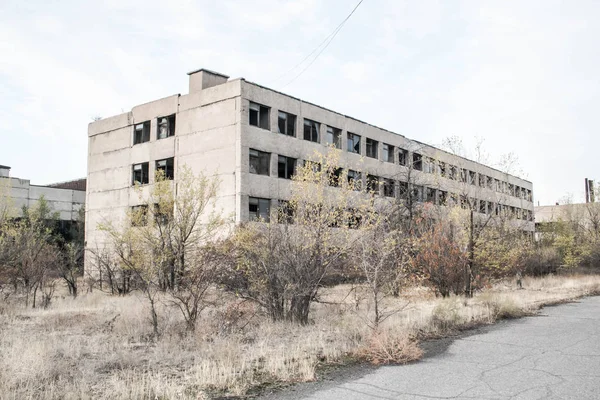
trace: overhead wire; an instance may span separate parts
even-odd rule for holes
[[[329,35],[312,51],[297,64],[292,68],[285,73],[282,77],[296,69],[312,56],[315,52],[319,51],[310,62],[293,78],[284,85],[283,84],[282,89],[286,87],[292,83],[304,73],[318,58],[327,48],[340,31],[344,25],[349,19],[353,15],[364,0],[360,0],[344,20],[335,28],[333,32]]]

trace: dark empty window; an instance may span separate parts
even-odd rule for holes
[[[341,149],[341,131],[340,129],[329,126],[327,128],[327,143],[329,144],[333,144],[335,148]]]
[[[412,185],[411,192],[411,196],[413,201],[416,202],[421,202],[423,198],[423,187],[418,185]]]
[[[361,174],[362,173],[352,170],[348,170],[348,182],[350,186],[353,190],[360,190],[362,185]]]
[[[366,156],[369,157],[377,159],[378,157],[378,141],[371,139],[367,138],[366,141]]]
[[[472,185],[475,185],[476,179],[476,173],[473,171],[469,171],[469,181],[468,183]]]
[[[479,186],[483,188],[486,186],[486,180],[487,180],[485,175],[481,174],[479,174]]]
[[[438,193],[437,204],[440,205],[446,205],[447,201],[447,191],[442,191],[441,189]]]
[[[269,222],[270,212],[270,200],[261,198],[249,197],[249,220],[254,221],[261,220],[265,222]]]
[[[423,167],[422,155],[418,153],[413,153],[412,158],[413,164],[413,168],[416,170],[422,171]]]
[[[379,177],[377,176],[371,175],[367,175],[367,190],[371,192],[379,193]]]
[[[342,172],[343,172],[342,168],[334,168],[330,170],[329,175],[329,185],[331,186],[335,186],[335,187],[339,186],[341,182],[340,180],[342,176]]]
[[[158,118],[157,131],[157,139],[162,139],[176,135],[175,134],[175,116],[174,114],[170,116]]]
[[[306,140],[318,143],[320,141],[319,136],[319,123],[308,119],[304,119],[304,140]]]
[[[383,143],[383,161],[387,162],[394,163],[394,155],[395,147],[391,145]]]
[[[408,183],[403,181],[400,181],[398,184],[398,197],[402,199],[406,199],[408,195]]]
[[[460,182],[466,182],[467,180],[467,174],[468,174],[471,172],[462,168],[460,168]]]
[[[394,197],[395,195],[395,181],[391,179],[384,178],[383,183],[383,188],[384,196],[389,197]]]
[[[263,129],[270,129],[269,116],[269,107],[264,106],[256,103],[250,102],[249,107],[249,125],[256,126]]]
[[[173,203],[167,204],[160,204],[156,203],[154,206],[154,220],[156,224],[161,225],[165,225],[169,223],[173,218],[174,214]]]
[[[439,161],[437,166],[438,168],[438,174],[443,177],[445,177],[447,176],[447,172],[446,163],[442,161]]]
[[[133,165],[133,173],[132,184],[149,184],[149,164],[147,161],[146,163],[136,164]]]
[[[426,202],[435,203],[436,201],[436,189],[432,188],[426,188]]]
[[[480,201],[479,202],[479,212],[485,214],[487,213],[487,202],[483,200],[482,200]]]
[[[291,179],[295,172],[296,164],[296,160],[297,159],[279,155],[278,158],[278,178]]]
[[[162,171],[164,178],[169,180],[173,180],[174,178],[174,158],[167,158],[169,159],[160,160],[156,161],[156,171]]]
[[[285,135],[291,136],[295,136],[296,116],[285,112],[279,111],[278,116],[278,132]]]
[[[270,175],[270,153],[268,153],[253,149],[249,149],[249,172],[255,174],[266,175]]]
[[[139,227],[140,226],[146,226],[148,221],[148,205],[140,205],[131,207],[131,216],[130,214],[131,221],[131,225]]]
[[[134,145],[142,143],[147,142],[150,140],[150,121],[145,121],[145,122],[137,124],[134,127]]]
[[[360,144],[361,138],[361,136],[352,133],[348,133],[347,136],[347,151],[351,153],[360,154],[361,154]]]
[[[398,164],[404,166],[408,165],[407,164],[408,155],[408,151],[404,149],[400,148],[398,150]]]

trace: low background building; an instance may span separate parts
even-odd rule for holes
[[[43,196],[53,211],[57,212],[61,221],[73,221],[77,220],[79,210],[85,203],[86,178],[82,179],[43,186],[30,184],[30,180],[10,177],[10,167],[6,166],[0,165],[0,184],[7,189],[9,198],[16,212],[20,212],[23,206],[31,207]]]

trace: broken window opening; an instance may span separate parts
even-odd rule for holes
[[[433,203],[435,204],[436,202],[436,189],[432,188],[426,188],[426,202]]]
[[[487,180],[485,175],[481,174],[479,174],[479,180],[478,178],[479,186],[479,187],[484,188],[485,188],[486,184],[486,180]]]
[[[462,168],[460,168],[460,182],[467,182],[467,174],[471,172]]]
[[[269,130],[270,126],[269,119],[270,121],[269,114],[270,108],[254,102],[249,102],[249,124],[263,129]]]
[[[278,115],[278,132],[285,135],[295,137],[296,116],[279,110]]]
[[[308,140],[309,141],[318,143],[320,142],[319,133],[319,123],[305,118],[304,121],[304,140]]]
[[[162,171],[164,179],[171,180],[175,179],[174,178],[174,158],[167,158],[169,159],[165,159],[156,161],[156,171]]]
[[[387,197],[395,197],[395,181],[392,179],[384,178],[383,181],[383,188],[384,196]]]
[[[144,162],[146,163],[134,164],[132,168],[133,169],[132,180],[132,185],[139,184],[141,185],[149,183],[149,162]]]
[[[249,149],[249,172],[254,174],[265,175],[270,176],[270,153],[264,152],[257,150],[253,149]]]
[[[468,183],[472,185],[475,185],[476,179],[476,172],[472,171],[469,171],[469,181]]]
[[[342,145],[341,140],[341,131],[340,129],[329,126],[327,128],[327,142],[328,144],[332,144],[335,148],[340,149],[341,149]]]
[[[395,154],[395,146],[384,143],[383,146],[383,161],[391,163],[395,163],[395,157],[394,152]]]
[[[457,171],[457,167],[453,165],[450,165],[448,169],[448,178],[452,180],[456,180]]]
[[[134,145],[142,143],[149,142],[150,140],[150,121],[145,121],[145,122],[137,124],[134,127]]]
[[[418,185],[412,185],[411,192],[411,196],[413,201],[416,202],[422,202],[423,198],[423,187]]]
[[[408,151],[404,149],[400,148],[398,150],[398,164],[404,166],[408,165],[407,164],[408,155]]]
[[[378,146],[379,142],[375,140],[368,138],[366,138],[366,156],[368,157],[377,159],[378,157]]]
[[[294,210],[292,206],[289,201],[285,200],[279,200],[278,203],[278,215],[277,213],[279,223],[283,223],[294,224]]]
[[[367,177],[366,181],[367,185],[367,191],[372,192],[376,194],[379,194],[379,177],[377,176],[368,174]]]
[[[443,177],[446,177],[447,173],[446,163],[442,161],[439,161],[437,165],[438,174]]]
[[[403,199],[407,199],[408,195],[408,183],[403,181],[400,181],[398,184],[398,198]]]
[[[447,193],[449,192],[440,190],[438,192],[437,204],[440,205],[445,206],[447,203]]]
[[[148,222],[148,205],[139,205],[131,207],[131,226],[137,227],[146,226]]]
[[[423,168],[422,155],[418,153],[413,153],[412,157],[413,167],[416,170],[422,171]]]
[[[479,212],[483,214],[487,214],[487,202],[483,200],[480,200],[479,203]]]
[[[341,168],[332,168],[330,172],[329,173],[329,185],[331,186],[338,187],[341,183],[341,179],[343,171],[343,169]]]
[[[487,176],[486,180],[486,184],[487,188],[492,189],[493,189],[493,178],[489,176]]]
[[[165,117],[158,118],[157,131],[157,139],[164,139],[175,135],[175,114]]]
[[[278,177],[285,179],[291,179],[295,172],[297,159],[279,155],[278,158]]]
[[[354,190],[360,190],[362,187],[362,177],[360,172],[353,170],[348,170],[347,179],[348,177],[348,183],[351,189]]]
[[[347,151],[351,153],[360,154],[361,154],[360,144],[361,140],[361,136],[348,132],[347,135]]]
[[[165,225],[169,223],[173,219],[174,213],[174,207],[173,203],[167,204],[163,204],[156,203],[154,206],[154,220],[156,224],[161,225]]]
[[[269,222],[270,218],[270,200],[268,199],[252,197],[249,197],[249,219],[252,221],[258,221]]]

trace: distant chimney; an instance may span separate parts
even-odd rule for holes
[[[11,167],[2,165],[0,165],[0,177],[10,177],[10,171]]]
[[[587,203],[591,202],[590,201],[589,184],[588,179],[589,178],[585,178],[585,202]]]
[[[189,94],[193,93],[198,92],[204,89],[212,87],[226,83],[229,78],[229,76],[216,72],[204,69],[200,69],[188,73],[189,79]]]

